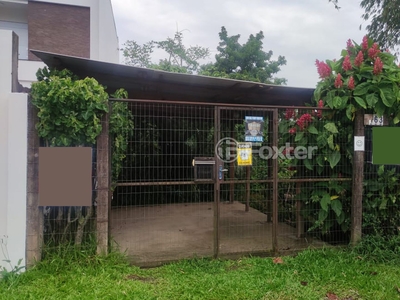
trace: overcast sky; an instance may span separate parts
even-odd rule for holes
[[[241,34],[240,43],[246,42],[250,34],[254,34],[260,31],[264,32],[264,51],[272,50],[275,57],[282,55],[286,57],[287,63],[276,76],[288,79],[287,86],[315,88],[318,78],[315,65],[315,59],[321,60],[339,58],[341,50],[346,47],[346,41],[350,38],[361,44],[362,37],[366,34],[365,29],[366,24],[361,18],[363,11],[359,6],[360,0],[340,0],[341,8],[338,12],[328,0],[205,0],[200,1],[190,0],[112,0],[115,19],[120,45],[129,40],[134,40],[140,44],[153,40],[160,40],[173,36],[176,30],[184,30],[184,41],[186,46],[197,45],[210,48],[211,56],[206,62],[213,61],[219,41],[218,34],[222,26],[226,27],[229,36]],[[362,23],[362,30],[358,29]]]

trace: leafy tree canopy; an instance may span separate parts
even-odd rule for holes
[[[400,0],[362,0],[360,6],[366,10],[362,17],[366,20],[370,19],[372,23],[366,27],[370,37],[380,44],[383,48],[394,48],[400,44]]]
[[[182,31],[176,31],[173,38],[168,37],[166,40],[160,41],[151,41],[141,45],[131,39],[127,41],[122,49],[126,64],[139,67],[158,69],[166,71],[181,73],[192,73],[197,71],[199,67],[199,60],[209,57],[209,49],[201,46],[191,46],[187,48],[183,43],[183,35]],[[151,57],[155,47],[163,50],[167,53],[168,57],[160,60],[158,64],[153,62]]]
[[[264,36],[262,30],[255,35],[251,34],[245,44],[239,44],[240,35],[229,36],[225,27],[222,27],[219,34],[220,40],[218,48],[219,53],[215,55],[216,61],[215,63],[202,66],[200,74],[210,76],[221,77],[266,83],[285,84],[287,79],[279,78],[274,78],[273,75],[280,71],[280,67],[286,64],[286,58],[280,55],[276,61],[271,60],[273,53],[271,50],[267,52],[263,51],[263,42]]]
[[[263,42],[264,36],[262,30],[255,35],[251,35],[245,44],[239,44],[240,35],[229,36],[224,26],[219,34],[221,40],[217,49],[216,62],[204,65],[200,65],[200,61],[209,57],[210,53],[208,48],[197,46],[186,47],[183,42],[183,35],[182,31],[177,31],[172,39],[169,37],[162,41],[151,41],[142,45],[132,40],[127,41],[122,49],[126,64],[139,67],[156,69],[173,72],[205,75],[215,77],[220,77],[265,83],[285,84],[287,79],[279,78],[275,78],[273,75],[280,71],[280,67],[286,64],[286,58],[280,55],[276,61],[272,60],[273,51],[263,52]],[[166,53],[168,58],[160,59],[158,63],[154,63],[152,59],[153,53],[155,49],[163,49]]]
[[[372,22],[366,27],[369,37],[375,40],[383,49],[394,49],[400,45],[400,0],[361,0],[360,5],[365,11],[362,17],[365,20],[369,20]],[[328,0],[334,4],[336,9],[339,9],[339,0]]]

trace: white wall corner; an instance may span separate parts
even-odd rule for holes
[[[30,88],[32,83],[37,81],[36,72],[37,72],[39,68],[44,68],[46,65],[41,61],[33,61],[21,60],[19,61],[18,72],[18,78],[19,82],[23,87]]]
[[[8,145],[8,96],[12,89],[12,35],[12,31],[8,30],[0,30],[0,55],[0,135],[0,213],[0,265],[2,266],[6,265],[4,261],[5,257],[2,246],[6,240],[7,232],[8,212],[7,214],[8,206],[8,147],[3,145]]]
[[[97,47],[99,48],[99,60],[108,62],[113,63],[120,63],[120,59],[119,42],[116,27],[113,11],[112,4],[110,0],[100,0],[99,3],[99,24],[98,24],[100,32],[99,37],[99,42]]]
[[[16,49],[14,48],[15,44],[15,39],[19,39],[17,35],[10,30],[0,30],[0,67],[1,65],[0,72],[0,94],[6,94],[10,93],[13,89],[13,65],[14,57],[13,50],[18,52],[18,48]],[[16,42],[18,46],[18,40]]]
[[[27,158],[27,94],[12,93],[16,88],[18,81],[16,77],[18,73],[16,61],[16,56],[18,53],[18,40],[13,32],[8,30],[0,30],[0,76],[0,194],[0,266],[11,267],[2,260],[7,259],[11,259],[11,266],[17,265],[19,259],[25,259],[26,202]]]
[[[17,265],[18,260],[22,259],[22,264],[25,265],[26,231],[26,219],[27,163],[27,141],[28,133],[27,126],[28,114],[27,107],[28,95],[23,93],[10,93],[8,100],[8,198],[7,213],[8,217],[7,222],[8,249],[9,257],[13,266]]]

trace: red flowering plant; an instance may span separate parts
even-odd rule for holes
[[[379,45],[365,36],[360,45],[348,39],[346,49],[342,50],[340,59],[321,61],[316,59],[316,66],[320,79],[314,92],[314,107],[307,109],[289,109],[282,111],[279,124],[280,145],[284,146],[289,142],[291,147],[318,147],[312,156],[304,159],[291,158],[286,161],[287,166],[296,170],[292,177],[304,178],[323,177],[326,181],[308,183],[307,188],[303,188],[297,197],[303,201],[303,216],[308,228],[324,233],[340,229],[344,232],[349,232],[351,194],[352,189],[350,180],[337,180],[337,178],[350,179],[352,174],[353,138],[353,122],[356,111],[361,110],[367,113],[390,116],[390,123],[400,123],[400,68],[395,62],[395,56],[380,49]]]
[[[316,234],[327,234],[332,230],[341,229],[344,233],[349,233],[350,215],[350,208],[348,199],[350,195],[351,181],[330,181],[329,178],[350,177],[352,172],[349,170],[348,153],[346,146],[350,140],[346,134],[347,130],[341,130],[339,120],[332,109],[326,109],[324,99],[319,99],[316,107],[297,109],[289,109],[282,111],[279,126],[280,145],[285,147],[284,155],[288,153],[287,148],[289,144],[292,149],[305,148],[312,151],[310,156],[300,158],[290,152],[286,160],[279,161],[280,173],[284,173],[283,169],[294,170],[290,178],[302,179],[319,177],[325,179],[321,182],[307,182],[306,187],[300,188],[300,193],[294,197],[302,201],[302,214],[309,232]],[[281,190],[290,194],[295,193],[289,183],[286,187],[282,182]],[[335,85],[343,84],[340,76]]]
[[[341,54],[341,58],[335,61],[331,60],[324,62],[316,60],[317,70],[321,79],[317,86],[314,94],[314,98],[317,103],[321,98],[327,106],[340,111],[345,109],[348,119],[353,120],[355,111],[359,109],[364,109],[366,113],[372,113],[380,116],[384,115],[391,116],[391,120],[394,124],[400,122],[400,69],[396,62],[396,57],[386,51],[382,51],[377,43],[365,36],[360,46],[353,41],[348,40],[346,49],[342,50]]]
[[[303,215],[307,223],[307,227],[326,234],[334,224],[335,217],[329,218],[329,222],[322,223],[319,219],[319,211],[322,210],[321,215],[321,221],[327,219],[325,210],[328,205],[333,206],[339,216],[338,224],[343,224],[342,231],[347,231],[349,222],[346,222],[348,214],[341,212],[346,209],[341,206],[341,202],[338,198],[340,194],[345,188],[351,189],[343,186],[350,182],[340,183],[327,181],[328,178],[342,176],[343,165],[338,165],[341,157],[346,150],[345,147],[340,147],[338,125],[335,120],[332,120],[332,110],[325,108],[325,104],[323,100],[319,99],[316,107],[281,110],[279,125],[279,146],[284,148],[283,153],[287,158],[279,161],[279,170],[280,174],[288,174],[291,170],[290,178],[297,179],[324,177],[324,182],[315,182],[307,183],[307,188],[302,188],[300,194],[295,193],[293,185],[289,184],[281,183],[280,191],[290,194],[296,194],[296,199],[302,200],[303,204]],[[300,156],[298,151],[302,148],[303,150],[307,149],[307,155]],[[327,74],[328,72],[326,65],[321,64],[321,70]],[[291,149],[295,151],[287,151]]]
[[[290,161],[290,165],[298,170],[297,175],[301,177],[308,176],[316,176],[314,175],[324,176],[324,172],[327,173],[339,162],[340,156],[338,152],[339,146],[334,144],[334,137],[339,133],[336,126],[332,121],[325,118],[324,115],[331,111],[324,109],[324,101],[320,99],[316,107],[311,107],[308,109],[287,109],[282,112],[279,126],[280,146],[285,146],[289,143],[291,147],[315,147],[312,153],[306,157],[299,159],[295,156],[287,157]]]
[[[324,177],[344,177],[351,178],[351,169],[353,150],[353,122],[356,112],[360,110],[367,113],[387,116],[390,123],[395,124],[400,123],[400,68],[396,63],[395,56],[386,51],[382,51],[377,43],[365,36],[360,45],[348,39],[346,49],[342,50],[340,59],[322,61],[316,60],[316,66],[320,79],[314,92],[314,103],[321,107],[325,106],[332,110],[319,110],[313,118],[312,124],[318,132],[315,138],[318,148],[317,154],[311,163],[304,161],[305,166],[313,166],[313,171]],[[311,224],[311,229],[318,229],[325,233],[338,227],[347,233],[350,223],[351,181],[335,181],[320,183],[311,183],[308,189],[302,189],[301,199],[305,199],[305,217]],[[296,136],[298,141],[302,140],[297,136],[302,124],[301,121],[297,128]],[[308,144],[313,135],[308,135]]]

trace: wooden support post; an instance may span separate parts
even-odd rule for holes
[[[278,159],[272,159],[272,174],[273,178],[272,191],[273,198],[272,205],[272,241],[273,249],[274,253],[278,253],[278,241],[277,237],[278,223],[278,166]],[[278,114],[278,110],[274,109],[273,113],[272,142],[272,146],[278,147],[278,121],[279,123]]]
[[[97,139],[97,178],[98,182],[97,197],[97,253],[103,255],[108,253],[109,231],[109,224],[110,194],[110,158],[109,135],[109,114],[104,114],[101,121],[102,123],[102,130]]]
[[[251,172],[251,168],[250,166],[246,166],[246,200],[245,211],[247,212],[249,211],[250,203],[250,198],[251,192],[250,188]]]
[[[302,201],[300,200],[296,200],[296,222],[297,238],[303,238],[304,236],[304,225],[303,218],[301,214],[302,205]],[[301,192],[301,183],[299,182],[297,183],[296,184],[296,195],[299,195]]]
[[[39,204],[39,191],[38,187],[39,183],[39,177],[38,179],[39,172],[38,168],[39,164],[39,152],[40,140],[37,132],[35,126],[38,121],[38,116],[37,118],[38,111],[31,101],[30,96],[28,99],[28,132],[27,141],[28,145],[27,154],[27,194],[26,217],[26,265],[28,269],[35,264],[35,262],[41,260],[43,239],[43,222],[44,224],[43,208],[38,206]]]
[[[272,201],[273,195],[273,191],[272,193],[273,185],[268,183],[265,185],[268,187],[267,190],[266,208],[267,218],[267,222],[272,222],[272,205],[273,199]],[[274,127],[273,126],[273,117],[270,113],[269,115],[268,126],[268,144],[271,148],[273,144],[273,142],[272,131]],[[267,175],[270,180],[273,176],[273,170],[272,159],[267,160]]]
[[[353,160],[353,189],[351,211],[351,237],[350,241],[351,245],[355,245],[361,240],[362,234],[362,209],[363,187],[364,161],[364,151],[354,151]],[[354,136],[364,136],[364,111],[360,109],[356,111],[354,125]]]

